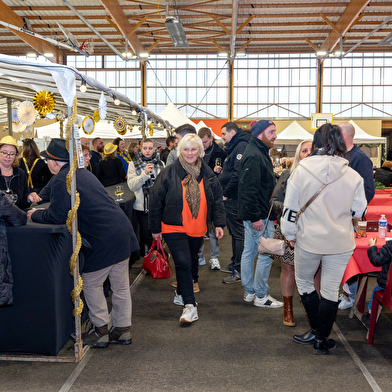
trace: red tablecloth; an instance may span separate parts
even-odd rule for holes
[[[374,272],[381,271],[381,267],[376,267],[372,265],[367,255],[368,241],[370,238],[378,236],[378,232],[374,232],[370,233],[367,233],[367,237],[359,238],[355,238],[356,247],[352,256],[350,259],[343,276],[342,283],[343,284],[349,279],[354,276],[360,274],[365,274],[370,272]],[[377,237],[377,248],[380,249],[385,243],[385,239]],[[388,233],[386,237],[392,237],[392,233]]]
[[[375,195],[382,194],[391,194],[392,190],[392,188],[386,188],[384,189],[375,189]]]
[[[369,206],[382,206],[387,205],[392,206],[392,201],[391,190],[388,190],[388,192],[382,193],[376,193],[374,197],[370,202],[368,205]]]
[[[381,214],[385,214],[386,218],[389,223],[392,223],[392,199],[390,205],[371,205],[369,204],[367,208],[367,212],[365,216],[367,221],[368,220],[372,220],[377,221],[381,218]]]

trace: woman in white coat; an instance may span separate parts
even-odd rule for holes
[[[142,257],[145,253],[145,245],[149,249],[152,243],[152,238],[149,234],[148,227],[148,223],[149,197],[150,189],[154,184],[155,179],[160,172],[164,168],[164,164],[159,159],[158,153],[151,139],[144,139],[141,144],[141,150],[137,152],[134,159],[128,164],[128,171],[127,182],[129,189],[135,193],[136,200],[133,206],[133,214],[132,219],[135,232],[138,238]]]
[[[322,138],[323,146],[318,155],[311,156],[301,161],[289,179],[285,199],[281,227],[283,234],[295,248],[295,279],[302,302],[308,316],[311,329],[302,335],[294,335],[293,340],[299,344],[313,344],[313,354],[325,354],[336,347],[335,341],[328,338],[337,313],[339,288],[344,272],[355,246],[352,218],[360,218],[364,215],[367,205],[362,177],[350,167],[346,157],[347,149],[340,129],[337,125],[326,124],[323,129]],[[313,282],[314,275],[322,262],[320,299],[315,289]],[[326,186],[300,216],[296,222],[296,214],[324,184]]]

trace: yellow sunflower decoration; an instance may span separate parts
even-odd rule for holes
[[[152,122],[148,125],[149,131],[149,133],[152,138],[153,134],[153,123]]]
[[[99,109],[98,109],[94,111],[93,118],[96,123],[100,121]]]
[[[125,119],[123,117],[119,116],[115,121],[113,125],[117,132],[121,135],[125,135],[126,133],[127,127],[127,123]]]
[[[34,108],[36,109],[41,118],[44,118],[46,114],[52,112],[54,108],[56,103],[55,99],[54,94],[46,90],[42,90],[35,95],[33,101]]]

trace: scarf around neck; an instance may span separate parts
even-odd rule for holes
[[[186,189],[185,198],[187,202],[191,212],[192,216],[196,219],[198,215],[199,211],[200,203],[200,190],[199,185],[197,180],[200,174],[202,160],[199,157],[195,164],[190,164],[186,162],[182,155],[179,155],[179,161],[184,170],[186,171],[187,175],[184,181],[184,185]]]
[[[158,158],[157,150],[153,154],[150,158],[146,158],[139,150],[135,155],[135,159],[133,161],[136,173],[139,177],[144,170],[148,163],[154,164],[154,168],[152,172],[156,177],[160,171],[164,168],[163,164]],[[154,185],[154,181],[150,178],[142,186],[143,190],[149,189]]]

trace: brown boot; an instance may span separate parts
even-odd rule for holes
[[[283,324],[290,327],[294,327],[296,325],[295,322],[293,314],[293,307],[292,302],[293,298],[292,296],[290,297],[283,297],[284,301],[284,319]]]

